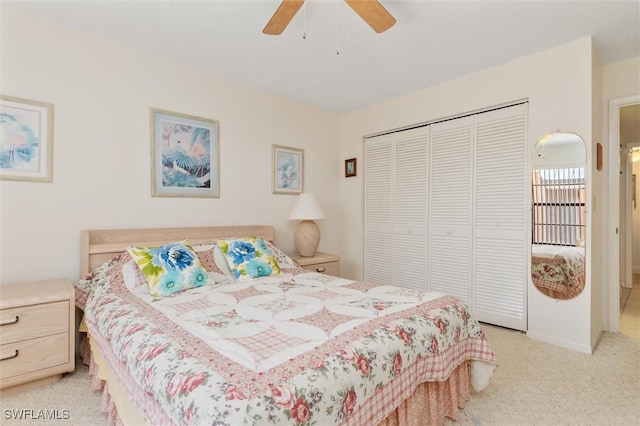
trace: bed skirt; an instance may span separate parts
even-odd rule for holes
[[[445,382],[429,382],[421,383],[410,397],[405,400],[388,416],[377,426],[407,426],[430,425],[443,425],[446,417],[456,421],[460,410],[470,398],[471,392],[470,368],[469,363],[465,362],[457,367]]]
[[[410,397],[401,402],[395,410],[377,425],[380,426],[402,426],[443,425],[446,417],[456,421],[460,410],[470,398],[472,390],[470,367],[468,360],[455,368],[446,381],[421,383]],[[138,425],[145,424],[144,420],[130,401],[122,387],[108,367],[97,345],[93,344],[92,339],[81,333],[80,354],[85,364],[89,365],[89,371],[92,378],[92,390],[102,392],[101,411],[107,413],[109,425]]]

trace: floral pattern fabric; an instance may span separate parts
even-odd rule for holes
[[[208,281],[208,275],[206,269],[199,260],[197,255],[189,242],[185,240],[156,247],[128,247],[127,250],[140,269],[146,280],[151,295],[158,296],[167,296],[186,289],[203,286]]]
[[[585,284],[585,251],[584,247],[576,247],[556,246],[533,244],[532,249],[532,280],[536,287],[549,290],[555,295],[566,298],[572,298],[580,294],[584,288]]]
[[[109,262],[76,284],[79,295],[88,294],[84,307],[86,323],[92,337],[147,422],[153,424],[271,424],[324,425],[344,423],[355,417],[368,418],[361,409],[369,399],[388,389],[395,392],[398,382],[409,390],[421,382],[446,380],[457,367],[468,360],[494,366],[495,357],[478,322],[472,317],[464,303],[453,297],[390,286],[377,286],[301,270],[239,282],[227,277],[227,282],[219,282],[161,298],[140,292],[131,293],[123,281],[123,267],[129,259],[123,256]]]
[[[280,268],[271,250],[264,240],[260,237],[245,237],[236,239],[226,239],[218,240],[217,244],[220,248],[226,259],[234,278],[239,281],[249,280],[253,278],[279,274]]]

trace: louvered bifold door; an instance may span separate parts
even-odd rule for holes
[[[426,255],[427,241],[427,178],[428,144],[428,128],[423,127],[395,133],[393,171],[394,179],[393,226],[393,285],[427,290],[427,259]]]
[[[428,257],[429,263],[428,278],[430,291],[440,291],[458,297],[467,303],[471,303],[471,281],[472,252],[471,248],[472,204],[472,183],[473,163],[472,159],[473,117],[466,117],[431,125],[430,141],[429,194],[429,232]]]
[[[392,164],[393,148],[391,135],[385,135],[365,139],[365,158],[364,179],[365,183],[364,194],[364,280],[373,283],[383,285],[390,285],[392,278],[392,205],[393,201],[392,184]]]
[[[474,272],[474,313],[480,321],[526,331],[527,248],[528,240],[527,172],[526,115],[526,104],[514,106],[476,115],[475,191]]]

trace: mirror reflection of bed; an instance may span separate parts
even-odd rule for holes
[[[536,288],[549,297],[565,300],[575,298],[583,291],[586,279],[585,274],[586,202],[585,171],[586,153],[584,141],[572,132],[555,132],[542,137],[535,146],[532,162],[532,227],[531,278]]]

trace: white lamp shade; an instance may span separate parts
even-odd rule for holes
[[[324,212],[313,194],[309,193],[301,193],[298,197],[297,201],[289,217],[290,220],[319,220],[326,219],[326,216]]]

